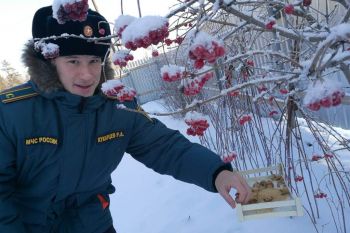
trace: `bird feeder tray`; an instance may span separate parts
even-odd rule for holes
[[[283,217],[302,216],[303,214],[300,198],[293,196],[285,182],[283,168],[281,164],[280,165],[251,170],[241,171],[240,174],[246,178],[248,183],[252,190],[252,196],[248,204],[237,204],[236,210],[239,221],[242,221],[267,217]]]

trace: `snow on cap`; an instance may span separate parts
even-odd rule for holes
[[[87,12],[86,20],[82,21],[67,21],[63,24],[60,24],[53,16],[52,6],[48,6],[39,9],[34,15],[32,25],[32,36],[37,41],[40,39],[53,36],[72,35],[76,35],[85,38],[97,38],[107,36],[111,34],[109,25],[106,19],[101,15],[99,13],[89,9]],[[59,56],[80,55],[93,55],[101,57],[103,59],[109,48],[110,40],[106,40],[100,41],[108,44],[97,44],[94,42],[88,42],[87,40],[76,38],[69,37],[65,38],[45,40],[45,43],[52,43],[59,46]],[[43,58],[43,56],[38,52],[38,57]],[[100,34],[102,30],[104,33]]]

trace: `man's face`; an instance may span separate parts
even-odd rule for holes
[[[96,56],[86,55],[73,55],[71,56],[61,56],[56,58],[52,61],[56,68],[60,80],[65,89],[71,93],[81,96],[88,97],[93,95],[96,88],[99,84],[101,76],[101,58]]]

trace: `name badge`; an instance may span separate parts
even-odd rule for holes
[[[115,132],[114,132],[104,135],[97,137],[97,143],[100,143],[107,142],[107,141],[119,139],[119,138],[124,137],[124,132],[122,131],[117,131]]]

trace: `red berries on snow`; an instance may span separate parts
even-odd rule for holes
[[[202,136],[204,135],[204,131],[209,127],[209,125],[206,118],[201,114],[194,111],[193,111],[186,113],[185,120],[186,124],[190,126],[190,128],[188,128],[186,133],[189,135],[194,136],[199,135],[197,136]]]
[[[276,23],[276,21],[274,20],[272,20],[268,22],[265,26],[266,29],[271,30],[273,29],[273,27]]]
[[[169,82],[173,82],[181,79],[183,75],[184,67],[173,65],[164,65],[161,69],[161,75],[163,80]]]
[[[152,57],[156,57],[159,56],[159,52],[157,50],[153,50],[152,53]]]
[[[204,75],[190,79],[183,79],[181,84],[183,87],[183,92],[184,94],[189,96],[196,95],[200,92],[205,84],[209,79],[213,77],[213,73],[211,72],[207,73],[204,74]]]
[[[303,181],[304,178],[302,176],[298,175],[294,178],[295,182],[299,182]]]
[[[134,100],[132,99],[136,96],[136,91],[134,89],[124,86],[124,84],[119,80],[113,79],[115,80],[109,80],[106,82],[102,84],[102,88],[101,89],[103,93],[109,97],[111,97],[119,100],[121,102]]]
[[[327,196],[328,195],[322,192],[319,192],[315,194],[314,197],[316,198],[323,199],[321,198],[326,198]]]
[[[145,16],[134,21],[129,25],[125,29],[122,33],[122,39],[124,46],[128,49],[135,50],[138,48],[146,48],[153,44],[155,45],[162,41],[169,36],[169,32],[168,28],[169,24],[166,18],[155,16]],[[145,27],[148,27],[147,30],[145,30]],[[140,30],[141,27],[144,30]]]
[[[203,32],[198,32],[198,33],[195,38],[193,44],[190,48],[189,54],[189,58],[194,61],[194,67],[197,69],[201,69],[204,65],[205,61],[211,64],[215,63],[218,58],[224,56],[225,52],[224,48],[219,41],[212,37],[208,34]]]
[[[284,11],[286,14],[293,14],[294,12],[294,6],[291,4],[287,4],[286,6],[285,4]]]
[[[236,152],[232,151],[234,152],[229,153],[229,154],[222,157],[223,162],[226,163],[230,163],[238,157],[236,156],[238,156]]]
[[[86,20],[87,16],[87,12],[89,7],[88,4],[88,0],[77,0],[77,1],[70,3],[60,2],[58,1],[54,2],[53,7],[53,17],[56,18],[59,24],[63,24],[68,21],[72,20],[73,21],[82,21]]]
[[[112,59],[113,63],[121,67],[126,67],[128,62],[134,59],[133,55],[130,54],[128,50],[120,50],[113,54]]]
[[[312,0],[303,0],[303,6],[310,6],[312,2]]]
[[[318,161],[323,158],[322,156],[318,155],[313,155],[311,161]]]
[[[240,125],[243,125],[251,121],[252,120],[252,116],[250,115],[244,115],[240,117],[239,120],[238,119]]]
[[[342,100],[345,95],[345,93],[344,92],[340,90],[337,90],[335,91],[329,95],[322,97],[324,98],[314,100],[306,105],[308,109],[313,110],[311,111],[316,111],[320,110],[321,107],[328,108],[333,106],[337,106],[341,104]]]

